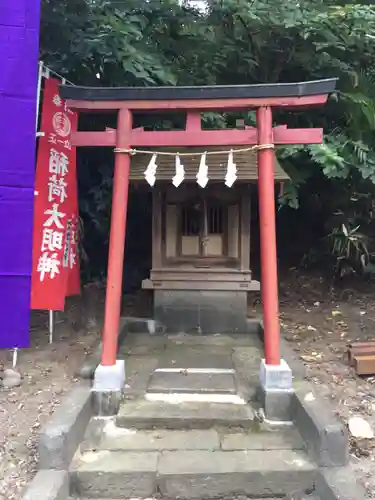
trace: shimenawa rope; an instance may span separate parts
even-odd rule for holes
[[[116,153],[126,153],[132,155],[141,154],[145,154],[163,156],[195,156],[204,154],[209,155],[228,154],[232,152],[233,154],[241,152],[245,152],[257,150],[274,149],[274,144],[263,144],[261,145],[257,145],[250,147],[225,150],[208,151],[196,152],[178,152],[146,150],[135,149],[131,148],[115,148],[114,151]]]

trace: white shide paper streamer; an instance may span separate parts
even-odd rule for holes
[[[155,183],[156,179],[156,174],[157,166],[156,162],[157,154],[153,154],[150,161],[144,174],[145,179],[151,187],[153,187]]]
[[[181,162],[180,156],[177,153],[175,160],[175,175],[172,180],[173,186],[177,187],[183,182],[185,174],[183,165]]]
[[[226,171],[225,181],[225,185],[228,187],[232,187],[237,178],[236,172],[237,172],[236,164],[234,163],[233,154],[233,150],[231,150],[228,155],[227,172]]]
[[[206,161],[206,152],[202,154],[200,161],[199,169],[197,174],[196,176],[197,182],[200,187],[205,188],[208,182],[208,167]]]

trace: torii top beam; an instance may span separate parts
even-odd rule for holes
[[[200,113],[205,110],[221,110],[246,109],[266,107],[277,108],[285,107],[292,108],[325,104],[329,94],[335,90],[336,78],[298,83],[285,83],[258,85],[186,87],[129,87],[125,88],[60,86],[60,95],[66,101],[69,108],[83,111],[128,110],[132,112],[149,111],[187,111],[186,130],[178,131],[145,131],[141,129],[133,129],[126,132],[128,145],[132,147],[197,146],[232,146],[257,144],[258,133],[256,128],[245,128],[245,130],[202,130]],[[306,144],[321,143],[323,138],[323,129],[291,129],[277,127],[273,129],[273,144]],[[118,146],[119,136],[125,132],[119,130],[93,131],[81,131],[72,133],[72,143],[76,146]]]
[[[325,104],[329,94],[335,90],[337,78],[304,82],[229,86],[204,86],[200,87],[188,86],[148,87],[87,87],[60,85],[60,94],[70,108],[80,110],[114,110],[124,108],[135,111],[140,110],[206,110],[211,109],[222,110],[255,108],[264,106],[277,107],[295,107]]]

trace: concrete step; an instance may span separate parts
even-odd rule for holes
[[[269,498],[258,498],[258,499],[251,497],[243,495],[239,496],[238,500],[296,500],[322,500],[315,495],[305,494],[307,495],[300,496],[293,498],[293,496],[289,496],[282,499],[273,497],[273,498],[267,497]],[[165,499],[159,495],[157,496],[151,497],[147,500],[168,500],[170,499]],[[77,497],[69,497],[69,500],[90,500],[89,498]],[[216,500],[236,500],[236,498],[232,496],[228,497],[223,497]],[[124,500],[124,498],[118,499],[110,499],[98,498],[95,500]],[[127,499],[130,500],[132,499]]]
[[[264,498],[281,497],[293,491],[312,491],[317,475],[316,468],[309,460],[305,452],[301,450],[242,450],[238,451],[206,450],[185,450],[175,451],[160,451],[135,452],[100,450],[77,453],[71,468],[71,495],[80,497],[109,499],[139,497],[148,498],[158,493],[161,497],[188,499],[219,498],[235,495],[246,495],[252,498]]]
[[[238,500],[296,500],[322,500],[315,495],[305,494],[307,495],[300,496],[293,498],[293,496],[289,496],[281,499],[273,497],[273,498],[267,497],[269,498],[255,498],[247,496],[241,495],[239,496]],[[170,500],[163,498],[160,495],[149,498],[148,500]],[[69,497],[69,500],[90,500],[89,498],[77,497]],[[216,500],[236,500],[236,498],[232,496],[228,497],[223,497]],[[124,498],[118,499],[110,499],[98,498],[95,500],[124,500]],[[127,499],[130,500],[132,499]]]
[[[201,450],[215,451],[213,450],[232,451],[245,450],[250,451],[259,450],[305,450],[305,445],[301,437],[295,428],[270,429],[259,425],[257,429],[249,430],[217,428],[204,429],[174,430],[161,429],[145,430],[132,428],[128,429],[116,426],[114,420],[101,421],[93,418],[88,427],[84,439],[80,446],[81,453],[107,451],[139,452],[154,451]]]
[[[148,388],[148,393],[175,393],[210,394],[236,394],[237,390],[234,373],[219,373],[198,373],[181,370],[176,372],[155,371],[151,376]]]
[[[143,399],[127,401],[121,407],[116,419],[117,426],[122,427],[136,427],[140,429],[148,429],[156,427],[170,429],[184,429],[189,428],[204,429],[216,426],[224,426],[249,428],[254,426],[255,414],[252,408],[247,404],[216,403],[200,402],[186,402],[175,404],[162,401],[150,401]]]

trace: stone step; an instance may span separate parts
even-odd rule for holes
[[[167,371],[155,371],[151,376],[148,388],[148,393],[187,393],[218,394],[236,394],[237,390],[234,373],[199,373],[181,370],[177,372]]]
[[[85,438],[80,446],[80,452],[85,453],[92,451],[115,451],[134,452],[157,451],[198,450],[217,450],[228,451],[245,450],[249,451],[258,450],[304,450],[305,446],[301,437],[295,428],[285,428],[271,429],[259,426],[256,430],[212,428],[204,430],[200,429],[178,430],[155,429],[151,430],[141,430],[133,428],[129,429],[117,427],[113,420],[102,421],[93,419],[90,423],[85,434]]]
[[[224,426],[251,428],[254,424],[255,414],[252,408],[247,404],[216,403],[200,402],[186,402],[175,404],[162,401],[150,401],[143,399],[137,400],[129,400],[122,404],[116,419],[117,426],[122,427],[136,427],[140,429],[152,428],[156,427],[170,429],[179,429],[190,428],[205,429],[219,425]]]
[[[268,497],[266,498],[255,498],[247,496],[241,495],[239,496],[238,500],[295,500],[295,498],[298,500],[322,500],[315,495],[306,494],[306,495],[293,498],[292,496],[280,499],[279,497],[277,498],[273,497],[273,498]],[[68,500],[90,500],[89,498],[77,497],[69,497]],[[169,499],[165,499],[159,496],[150,497],[148,500],[171,500]],[[237,500],[232,496],[228,497],[223,497],[215,500]],[[95,500],[135,500],[133,499],[123,499],[125,498],[117,499],[110,499],[98,498]]]
[[[322,500],[315,495],[306,494],[306,495],[299,496],[294,498],[292,496],[280,499],[279,497],[277,498],[273,497],[273,498],[268,497],[266,498],[255,498],[247,496],[241,495],[239,496],[238,500],[295,500],[295,498],[298,500]],[[90,500],[89,498],[77,497],[69,497],[68,500]],[[159,496],[150,497],[148,500],[171,500],[169,499],[165,499]],[[232,496],[228,497],[223,497],[215,500],[237,500]],[[123,499],[125,498],[117,499],[110,499],[98,498],[95,500],[135,500],[133,499]]]
[[[100,450],[76,454],[70,471],[71,481],[71,495],[81,497],[110,499],[135,497],[148,498],[159,493],[162,497],[188,499],[219,498],[235,495],[246,495],[252,498],[265,498],[280,497],[294,491],[312,491],[317,475],[316,469],[302,450],[272,450],[260,451],[256,450],[226,451],[191,450],[152,452],[132,452]]]

